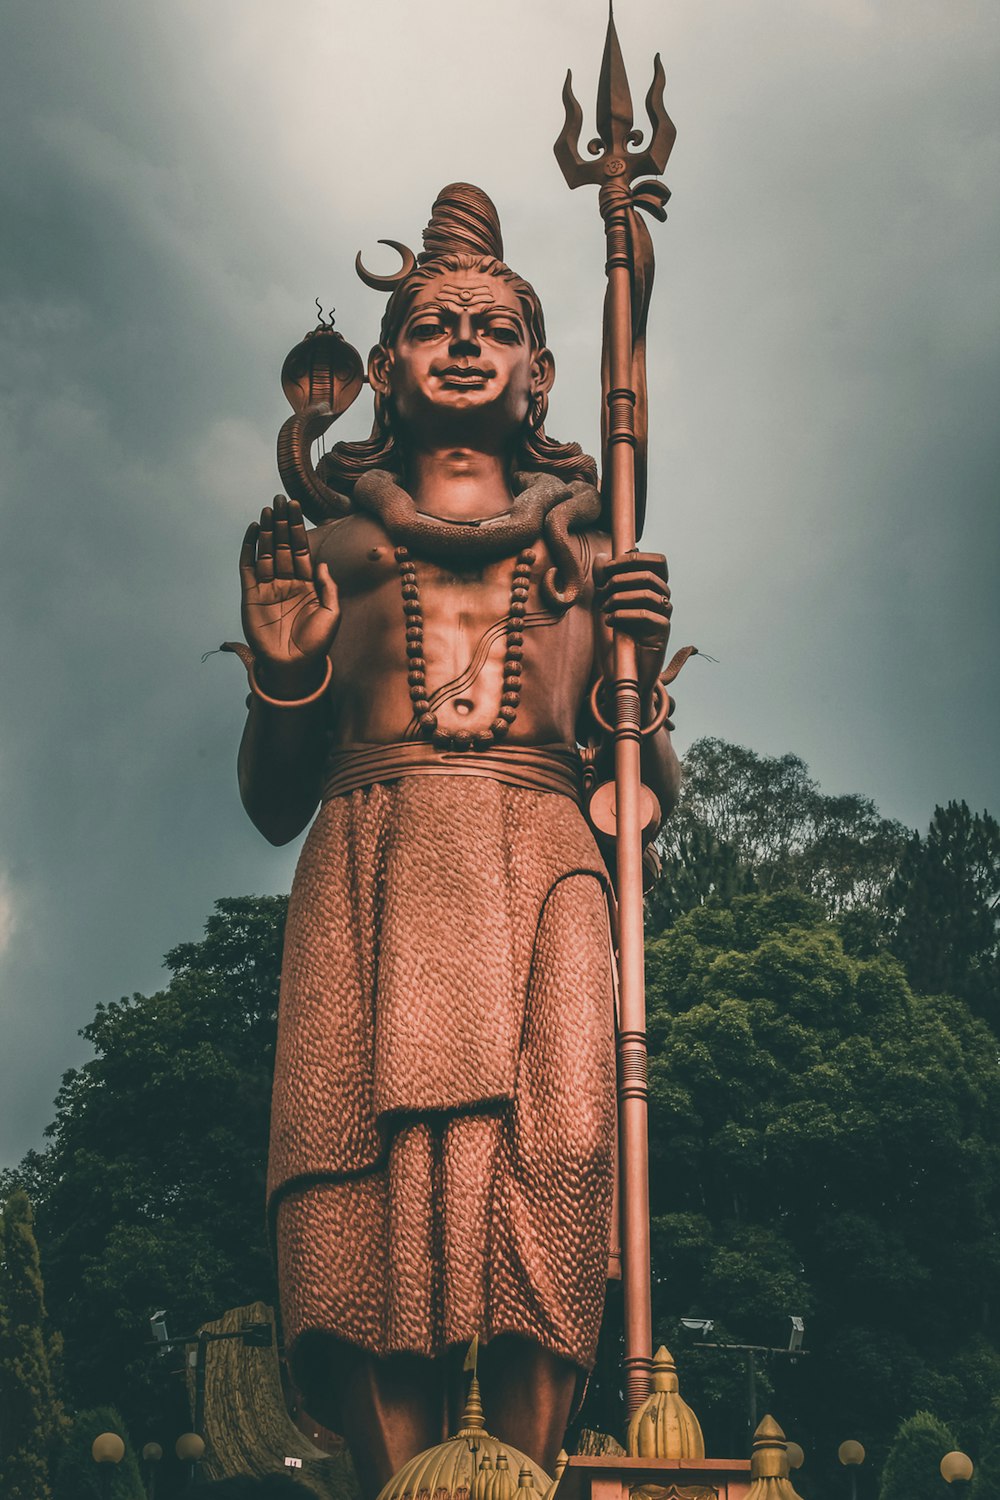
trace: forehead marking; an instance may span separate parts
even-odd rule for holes
[[[440,291],[442,299],[452,302],[458,302],[466,306],[473,305],[477,307],[493,306],[495,299],[489,289],[481,287],[458,286],[451,284],[442,284]]]

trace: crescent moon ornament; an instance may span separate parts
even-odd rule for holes
[[[382,239],[377,242],[392,248],[400,255],[402,262],[401,268],[391,275],[378,275],[368,270],[363,264],[360,251],[357,255],[355,268],[360,279],[372,289],[391,292],[401,282],[411,275],[417,264],[416,257],[408,247],[400,242],[389,239]]]

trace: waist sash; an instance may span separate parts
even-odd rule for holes
[[[441,750],[423,740],[342,747],[334,751],[328,761],[322,802],[377,784],[393,782],[410,776],[476,776],[535,791],[552,792],[569,797],[582,808],[582,776],[580,756],[576,748],[568,745],[529,746],[494,746],[483,752]]]

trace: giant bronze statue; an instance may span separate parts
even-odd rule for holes
[[[653,260],[637,206],[661,215],[665,189],[632,178],[662,168],[673,136],[655,79],[649,102],[654,139],[640,156],[612,28],[602,78],[602,157],[586,164],[571,139],[579,113],[567,82],[567,127],[556,150],[571,186],[597,175],[610,252],[605,331],[605,482],[581,447],[549,438],[544,423],[555,369],[536,292],[505,261],[497,210],[482,190],[459,182],[439,193],[418,256],[392,241],[404,262],[394,278],[358,269],[368,284],[391,292],[366,375],[375,401],[371,437],[337,444],[315,465],[312,444],[359,393],[365,377],[354,350],[322,323],[287,359],[282,382],[294,410],[278,441],[285,490],[246,532],[240,563],[250,709],[238,760],[242,800],[257,828],[278,845],[311,826],[296,869],[286,932],[270,1149],[269,1198],[287,1352],[309,1412],[348,1438],[366,1495],[451,1428],[465,1347],[478,1337],[484,1402],[491,1431],[550,1470],[581,1380],[594,1361],[609,1259],[619,1118],[626,1204],[627,1291],[641,1283],[645,1161],[635,1131],[642,1123],[642,843],[679,788],[663,673],[671,610],[664,557],[635,548],[645,420],[642,337]],[[631,1296],[632,1386],[648,1380],[647,1290]],[[616,1037],[622,1104],[616,1108]],[[616,1020],[616,951],[622,987]]]

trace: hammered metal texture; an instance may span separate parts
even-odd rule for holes
[[[286,1347],[314,1327],[382,1354],[405,1350],[430,1355],[472,1338],[519,1333],[584,1367],[592,1365],[602,1310],[610,1224],[614,1150],[614,1026],[604,871],[582,819],[568,799],[473,779],[427,778],[338,799],[323,810],[300,862],[289,920],[271,1182],[278,1189],[277,1244]]]
[[[270,1140],[269,1195],[297,1177],[352,1172],[374,1165],[384,1154],[384,1122],[394,1114],[431,1110],[455,1110],[513,1098],[529,981],[543,905],[558,881],[577,871],[606,883],[606,871],[583,815],[569,798],[503,785],[486,777],[413,777],[331,800],[322,808],[304,845],[295,877],[286,930]],[[594,941],[585,923],[567,912],[566,950]],[[582,1030],[593,1025],[566,986],[566,1004]],[[607,974],[607,954],[602,949],[600,971]]]

